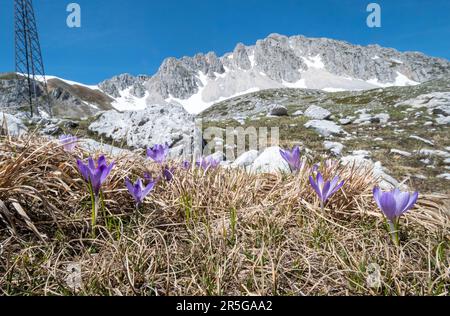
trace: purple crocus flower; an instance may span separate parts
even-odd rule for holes
[[[382,192],[380,188],[377,187],[373,189],[374,198],[378,206],[385,215],[390,222],[394,224],[397,222],[399,217],[405,213],[413,208],[418,199],[419,193],[417,192],[411,194],[407,192],[403,192],[398,189],[395,189],[389,192]]]
[[[324,181],[322,174],[319,172],[317,175],[317,181],[311,176],[309,177],[311,185],[319,197],[321,204],[323,210],[325,204],[328,200],[332,196],[344,185],[344,181],[339,182],[339,177],[337,176],[331,181]]]
[[[169,146],[167,143],[164,145],[155,145],[154,147],[150,148],[147,149],[147,156],[156,162],[156,163],[161,164],[165,162],[169,153]]]
[[[314,173],[318,172],[319,170],[319,165],[318,164],[314,164],[311,169],[311,172]]]
[[[411,194],[407,192],[403,192],[398,189],[393,190],[388,192],[382,192],[379,187],[375,187],[373,191],[374,198],[378,206],[385,215],[388,221],[390,231],[393,241],[398,245],[400,244],[399,235],[399,218],[408,211],[413,208],[418,199],[419,193],[417,192]]]
[[[216,168],[220,165],[220,161],[216,159],[212,156],[206,156],[208,157],[203,157],[198,161],[196,163],[197,166],[200,167],[205,170],[211,169],[215,169]]]
[[[85,181],[89,183],[92,187],[93,192],[97,196],[99,195],[101,186],[106,180],[111,171],[114,166],[114,162],[108,166],[106,160],[105,156],[101,155],[99,158],[96,167],[94,160],[90,157],[87,164],[84,164],[81,160],[77,159],[77,163],[79,170]]]
[[[164,179],[168,182],[172,181],[174,174],[175,168],[170,168],[167,166],[165,166],[163,170],[163,175]]]
[[[127,178],[126,177],[125,182],[126,186],[129,192],[135,200],[138,207],[142,204],[147,195],[153,190],[156,184],[156,181],[153,181],[149,182],[147,186],[144,186],[142,181],[143,180],[139,179],[134,184]]]
[[[61,144],[62,144],[65,151],[70,152],[74,151],[74,150],[76,147],[78,142],[78,138],[76,136],[68,135],[61,135],[59,139]]]
[[[153,178],[152,174],[148,173],[145,173],[144,176],[144,180],[148,183],[155,181],[153,179]]]
[[[304,167],[304,162],[301,160],[300,149],[297,145],[292,150],[292,151],[280,149],[280,153],[283,158],[288,164],[292,173],[300,170]]]
[[[183,161],[181,165],[184,170],[189,170],[191,167],[191,163],[188,161]]]

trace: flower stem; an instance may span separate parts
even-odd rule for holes
[[[395,245],[399,246],[400,244],[398,228],[398,222],[397,224],[389,220],[388,222],[389,224],[390,231],[391,237]]]
[[[91,224],[91,228],[93,237],[95,238],[95,231],[97,219],[98,210],[99,204],[99,200],[97,196],[92,192],[91,195],[92,205]]]

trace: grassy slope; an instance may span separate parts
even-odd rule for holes
[[[83,181],[76,170],[75,157],[85,157],[86,153],[80,151],[70,154],[45,139],[35,138],[20,140],[0,140],[0,241],[3,249],[0,258],[0,295],[302,295],[448,295],[449,210],[447,201],[441,196],[422,195],[417,207],[401,221],[401,246],[393,245],[385,229],[383,219],[370,196],[374,181],[370,173],[360,170],[321,167],[326,178],[337,173],[346,181],[343,190],[334,196],[323,213],[318,206],[318,201],[309,186],[306,173],[295,175],[248,175],[238,170],[218,170],[205,173],[199,170],[177,171],[171,183],[160,182],[137,215],[132,200],[124,188],[124,178],[141,176],[146,170],[158,174],[161,168],[138,156],[115,157],[116,166],[104,188],[106,213],[100,212],[96,237],[89,236],[90,200]],[[69,267],[74,264],[81,268],[81,287],[75,291],[67,282]],[[379,287],[368,286],[369,266],[374,264],[380,267],[381,282]]]
[[[292,117],[270,118],[266,116],[267,108],[258,109],[254,106],[259,102],[277,103],[286,106],[291,114],[299,110],[304,111],[309,105],[314,104],[321,106],[329,110],[337,117],[358,116],[355,112],[363,108],[368,109],[372,115],[380,113],[388,113],[391,117],[392,126],[382,126],[378,124],[372,124],[364,126],[352,125],[344,126],[345,131],[358,137],[349,141],[338,137],[333,140],[340,142],[345,145],[344,154],[348,154],[355,150],[367,150],[371,152],[374,160],[382,162],[383,166],[387,167],[392,175],[401,181],[406,180],[412,187],[425,192],[437,192],[450,193],[448,181],[436,178],[437,175],[447,172],[442,158],[437,157],[431,158],[434,168],[427,168],[420,160],[427,157],[416,155],[408,158],[390,153],[391,148],[410,152],[424,148],[437,149],[442,150],[450,145],[449,131],[448,127],[436,125],[429,127],[424,127],[424,123],[431,120],[425,110],[405,111],[407,107],[393,107],[394,104],[434,91],[450,91],[450,80],[441,80],[427,83],[416,87],[399,87],[361,92],[324,93],[317,91],[306,91],[290,89],[280,90],[269,90],[222,102],[202,113],[205,128],[215,126],[223,128],[228,127],[280,127],[281,146],[290,147],[297,144],[303,144],[308,148],[313,150],[317,158],[326,153],[323,144],[324,139],[311,130],[305,128],[304,124],[308,121],[305,117]],[[431,147],[417,140],[410,139],[411,134],[434,141],[435,146]],[[232,118],[246,112],[250,114],[243,125]],[[415,119],[414,115],[420,111],[422,115]],[[424,175],[427,179],[422,179],[416,175]],[[380,137],[383,141],[375,141]],[[414,125],[409,124],[414,121]]]

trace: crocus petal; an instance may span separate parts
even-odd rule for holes
[[[156,145],[151,148],[147,149],[147,156],[152,159],[157,163],[161,164],[165,161],[169,153],[170,148],[168,144],[163,145]]]
[[[330,189],[330,194],[329,192],[328,198],[329,198],[336,194],[336,192],[337,192],[344,186],[345,182],[346,181],[343,181],[341,182],[333,188]]]
[[[186,170],[190,169],[191,167],[191,163],[188,161],[183,161],[182,164],[182,168]]]
[[[144,188],[144,186],[142,180],[139,178],[136,182],[135,186],[138,190],[142,191]]]
[[[163,171],[163,175],[166,181],[170,182],[173,179],[174,175],[174,170],[175,170],[174,168],[170,168],[170,170],[168,167],[164,167],[166,168]]]
[[[106,160],[105,156],[101,155],[103,156],[100,156],[97,163],[97,167],[103,166],[107,166]]]
[[[330,184],[330,189],[331,191],[335,190],[336,186],[337,185],[339,181],[339,177],[337,176],[335,177],[334,177]]]
[[[375,187],[373,191],[374,198],[377,204],[380,209],[381,210],[382,210],[381,201],[381,195],[382,193],[380,188],[379,187]]]
[[[293,159],[297,161],[300,160],[300,149],[297,145],[296,147],[294,147],[292,154]]]
[[[323,177],[320,172],[319,174],[318,172],[317,179],[317,183],[318,187],[322,190],[324,186],[324,182]]]
[[[100,188],[102,184],[101,180],[103,172],[108,167],[102,166],[101,166],[95,170],[93,171],[95,172],[90,171],[90,181],[93,189],[96,195],[100,192]]]
[[[105,165],[107,164],[105,163],[106,164],[99,167],[103,169],[102,170],[100,178],[100,183],[103,184],[111,172],[114,166],[114,162],[112,162],[109,166]]]
[[[130,194],[134,195],[135,189],[134,185],[133,185],[129,179],[130,178],[126,178],[125,181],[126,186]]]
[[[284,150],[280,149],[280,154],[285,161],[289,162],[290,160],[290,155]]]
[[[94,171],[96,168],[95,163],[92,157],[89,157],[88,162],[88,166],[91,171]]]
[[[416,203],[418,199],[420,193],[416,192],[412,194],[409,200],[409,202],[402,212],[402,214],[403,214],[412,209]]]
[[[315,191],[321,200],[322,200],[322,193],[319,187],[312,176],[309,177],[310,183],[312,187]]]
[[[142,195],[144,199],[154,188],[156,183],[156,182],[150,182],[143,191]]]
[[[89,177],[88,168],[81,160],[77,159],[77,162],[78,168],[81,174],[85,181],[89,181]]]
[[[326,181],[322,189],[322,201],[325,202],[328,200],[331,195],[331,190],[330,192],[331,187],[331,183],[328,181]]]
[[[407,192],[403,192],[399,191],[394,193],[394,198],[396,201],[396,216],[398,217],[402,215],[406,208],[410,200],[411,195]]]
[[[386,192],[388,193],[382,193],[380,201],[382,211],[391,222],[395,221],[396,215],[396,201],[391,192]]]

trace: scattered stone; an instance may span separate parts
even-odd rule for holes
[[[372,117],[371,115],[366,113],[363,113],[359,115],[361,116],[352,123],[356,124],[363,125],[372,123]]]
[[[270,115],[279,117],[284,116],[288,116],[288,111],[286,107],[277,104],[273,104],[275,105],[270,106]]]
[[[387,124],[390,118],[389,114],[383,113],[373,116],[367,113],[362,113],[359,118],[354,121],[354,124],[364,125],[375,124]]]
[[[271,147],[264,150],[255,160],[252,165],[247,168],[248,171],[254,173],[267,173],[286,172],[290,171],[289,167],[285,160],[284,160],[280,154],[280,147]]]
[[[324,120],[329,119],[332,114],[331,112],[321,107],[315,105],[311,105],[305,112],[304,115],[309,118],[315,120]]]
[[[450,180],[450,173],[443,173],[445,174],[438,175],[437,178],[446,180]]]
[[[434,142],[431,141],[420,137],[415,135],[411,135],[409,138],[417,140],[432,146],[434,146]]]
[[[344,126],[349,125],[352,123],[352,120],[348,118],[344,118],[339,120],[339,124]]]
[[[375,163],[371,160],[367,159],[363,156],[356,155],[352,155],[341,158],[341,164],[346,165],[354,166],[362,168],[366,168],[369,172],[372,172],[374,176],[378,179],[379,183],[378,182],[379,187],[383,190],[390,190],[394,188],[402,187],[398,181],[391,176],[386,173],[388,171],[382,165],[380,161]]]
[[[421,155],[430,156],[437,156],[443,158],[448,158],[450,157],[450,153],[445,151],[437,150],[426,149],[422,149],[418,151],[416,151],[416,152]]]
[[[223,152],[217,151],[219,152],[216,152],[210,155],[209,157],[215,160],[216,161],[220,161],[222,165],[225,161],[226,164],[225,159],[225,157]]]
[[[365,158],[371,157],[371,153],[369,151],[363,150],[357,150],[352,152],[352,154],[355,156],[359,156]]]
[[[412,155],[411,153],[404,151],[403,151],[396,149],[391,149],[391,153],[406,157],[411,157]]]
[[[42,129],[42,133],[46,134],[47,135],[51,135],[53,136],[62,133],[62,129],[58,125],[54,124],[51,124],[46,126]]]
[[[258,151],[254,150],[252,150],[243,154],[236,159],[231,165],[234,168],[245,168],[253,164],[254,162],[258,157]]]
[[[390,115],[386,113],[381,113],[376,115],[375,115],[372,121],[373,123],[377,123],[386,124],[390,119]]]
[[[338,142],[335,142],[325,141],[324,144],[325,149],[328,150],[336,156],[340,156],[344,147],[344,145]]]
[[[299,110],[295,112],[292,114],[292,116],[297,117],[302,116],[304,114],[303,111]]]
[[[75,121],[64,121],[62,124],[63,127],[67,128],[74,129],[79,127],[79,123]]]
[[[450,116],[445,116],[447,117],[442,116],[437,118],[436,119],[436,123],[439,125],[449,125],[450,123]]]
[[[307,128],[311,128],[315,130],[316,132],[325,137],[328,137],[332,135],[342,134],[345,132],[344,131],[340,126],[333,122],[324,120],[314,120],[307,122],[304,126]]]

